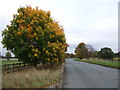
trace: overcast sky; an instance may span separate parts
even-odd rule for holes
[[[13,14],[17,14],[17,10],[20,6],[24,6],[29,5],[35,8],[37,5],[40,9],[47,10],[45,11],[50,10],[51,12],[52,18],[59,22],[59,24],[63,26],[68,44],[69,44],[69,47],[67,52],[72,53],[74,53],[75,48],[79,43],[83,42],[87,44],[91,44],[95,49],[96,50],[100,50],[100,48],[107,47],[111,47],[114,52],[118,52],[118,1],[120,0],[2,0],[0,3],[0,34],[5,28],[7,24],[10,24],[10,20],[14,19],[13,18]],[[3,54],[4,56],[5,51],[2,47],[2,45],[0,42],[0,52],[4,53]],[[2,40],[2,36],[0,36],[0,40]]]

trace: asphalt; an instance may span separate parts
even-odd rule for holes
[[[118,88],[118,70],[116,69],[114,69],[98,65],[86,63],[84,62],[75,61],[72,59],[67,59],[65,63],[64,70],[63,78],[63,82],[62,87],[65,88]]]

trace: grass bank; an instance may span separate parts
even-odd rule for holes
[[[34,68],[27,71],[22,71],[14,73],[10,73],[5,75],[2,75],[2,87],[5,88],[39,88],[43,87],[42,88],[50,86],[51,84],[56,82],[60,80],[61,78],[61,76],[63,72],[63,66],[58,66],[57,68],[52,70],[48,69],[38,70]]]
[[[101,60],[83,60],[79,59],[75,59],[73,60],[84,62],[95,64],[104,66],[114,68],[119,68],[120,70],[120,62],[115,61],[111,61]]]

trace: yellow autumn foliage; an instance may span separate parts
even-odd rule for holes
[[[66,40],[64,32],[63,27],[59,25],[59,23],[52,19],[50,11],[46,11],[42,10],[37,7],[35,8],[30,7],[32,6],[25,6],[27,7],[22,7],[18,8],[18,14],[14,14],[14,17],[10,25],[7,25],[7,30],[6,28],[3,32],[3,39],[2,44],[3,42],[4,47],[8,48],[13,53],[18,56],[18,59],[24,62],[26,62],[34,65],[40,62],[44,62],[51,64],[60,64],[64,62],[65,52],[67,46],[66,45]]]

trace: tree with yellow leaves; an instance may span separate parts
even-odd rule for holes
[[[51,65],[56,64],[60,64],[64,62],[65,52],[67,46],[64,32],[63,28],[54,20],[51,17],[50,11],[47,11],[39,10],[37,6],[36,9],[35,9],[29,6],[25,6],[27,7],[22,7],[18,8],[18,14],[15,14],[12,20],[10,25],[7,25],[7,27],[2,33],[3,38],[2,43],[7,50],[9,50],[17,56],[20,61],[31,64],[35,66],[39,63],[49,64]]]

